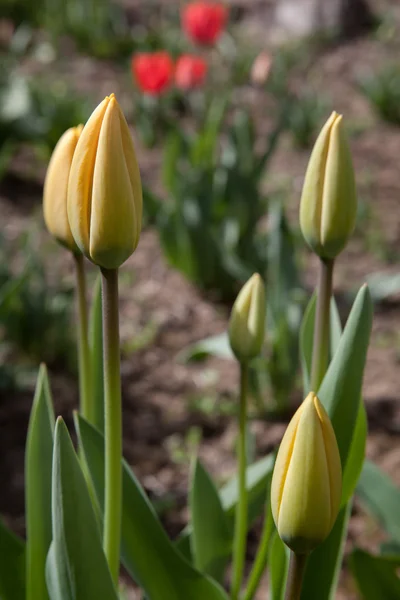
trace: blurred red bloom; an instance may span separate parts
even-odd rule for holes
[[[175,69],[175,82],[177,87],[184,90],[188,90],[203,85],[207,72],[208,67],[206,61],[200,57],[187,54],[178,58]]]
[[[227,9],[223,4],[216,2],[207,2],[200,0],[188,4],[182,11],[182,25],[184,30],[190,39],[198,44],[210,45],[214,44],[219,37],[226,23],[228,15]]]
[[[173,80],[174,68],[174,64],[170,55],[164,51],[149,53],[138,53],[132,59],[132,72],[140,89],[144,92],[155,96],[159,95],[167,89]]]

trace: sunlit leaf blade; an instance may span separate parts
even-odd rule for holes
[[[218,584],[192,567],[175,547],[166,534],[153,508],[140,485],[127,464],[123,460],[123,495],[121,555],[123,564],[130,574],[145,592],[148,600],[157,600],[164,598],[175,600],[189,599],[196,600],[227,600],[226,594]],[[103,504],[104,476],[104,437],[80,416],[76,414],[76,426],[99,501]]]
[[[343,468],[345,467],[353,435],[360,403],[363,376],[372,323],[372,303],[367,286],[362,286],[356,298],[335,354],[332,360],[319,390],[318,395],[329,415],[336,435]]]
[[[25,543],[8,529],[0,519],[0,555],[1,559],[0,574],[0,596],[1,600],[25,600],[26,579],[25,578],[25,566],[26,558]]]
[[[190,493],[190,505],[192,529],[191,541],[194,566],[201,572],[206,573],[218,581],[222,581],[227,563],[229,559],[232,547],[232,529],[229,524],[228,519],[223,509],[218,492],[211,478],[198,459],[194,463]]]
[[[30,416],[25,453],[25,477],[26,481],[25,492],[26,527],[27,536],[26,561],[27,600],[47,599],[48,597],[45,575],[46,560],[52,538],[51,505],[52,468],[53,445],[54,415],[46,367],[42,364],[39,371],[35,395]]]
[[[268,560],[270,583],[270,600],[283,600],[285,595],[286,582],[289,564],[289,553],[288,549],[283,543],[276,530],[271,543]]]
[[[344,493],[349,494],[355,485],[363,454],[362,449],[365,439],[365,427],[356,421],[364,418],[360,404],[363,375],[372,322],[372,304],[367,287],[363,286],[357,296],[337,348],[318,393],[320,399],[324,405],[331,419],[338,443],[346,488]],[[326,600],[335,598],[338,570],[342,561],[343,541],[347,527],[348,513],[350,509],[349,504],[342,508],[336,523],[328,539],[312,553],[307,565],[302,596],[303,600]],[[355,440],[355,434],[360,437]]]
[[[342,490],[342,504],[345,504],[350,498],[354,492],[355,487],[362,471],[365,457],[365,450],[368,431],[367,417],[364,402],[361,401],[359,407],[355,428],[348,455],[345,468],[343,473]]]
[[[386,474],[376,465],[370,461],[366,460],[363,467],[360,478],[357,485],[356,492],[363,506],[378,522],[382,526],[392,539],[400,544],[400,489],[397,488],[387,474]]]
[[[103,348],[102,325],[102,305],[101,278],[99,275],[95,284],[90,314],[89,333],[89,343],[91,356],[92,384],[93,401],[94,405],[93,418],[93,423],[100,431],[104,432],[104,393],[103,370]]]
[[[350,558],[350,565],[362,597],[365,600],[398,600],[400,597],[400,580],[396,574],[396,570],[399,565],[399,556],[394,560],[389,558],[373,556],[357,548],[352,554]]]
[[[84,476],[64,422],[59,418],[56,424],[54,443],[52,493],[52,513],[53,539],[46,564],[46,577],[51,600],[117,600],[118,596],[114,587],[102,547],[99,531]]]

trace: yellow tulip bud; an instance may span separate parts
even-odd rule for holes
[[[274,520],[279,534],[286,545],[298,554],[310,552],[328,536],[336,520],[340,505],[342,485],[341,463],[336,438],[329,417],[316,395],[311,392],[294,415],[284,435],[278,452],[272,480],[271,493],[271,503]]]
[[[229,326],[229,339],[232,350],[239,361],[247,361],[256,356],[260,353],[264,339],[265,333],[265,325],[266,305],[264,284],[259,274],[254,274],[246,283],[239,293],[232,309]]]
[[[355,226],[357,203],[355,181],[351,155],[346,136],[343,130],[342,116],[334,111],[321,131],[313,149],[308,165],[305,177],[300,206],[300,224],[303,235],[311,249],[322,258],[334,258],[343,250]]]
[[[68,220],[67,209],[67,192],[69,175],[75,149],[79,138],[83,128],[83,124],[69,129],[61,136],[54,150],[49,163],[46,175],[44,186],[43,207],[45,224],[50,233],[62,244],[75,253],[79,251],[72,235]]]
[[[137,246],[141,230],[142,210],[142,190],[139,170],[132,139],[124,116],[114,95],[110,95],[94,111],[85,126],[79,139],[72,162],[68,187],[68,217],[72,233],[76,243],[81,250],[94,264],[109,269],[118,268],[134,251]]]

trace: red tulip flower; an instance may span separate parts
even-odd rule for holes
[[[134,56],[132,60],[132,71],[138,85],[141,90],[146,93],[155,96],[162,94],[170,85],[173,79],[174,69],[174,64],[170,55],[164,51],[149,53],[139,53]]]
[[[183,90],[189,90],[202,85],[204,82],[207,72],[208,67],[206,61],[200,57],[187,54],[178,58],[175,69],[175,83],[177,87]]]
[[[215,43],[225,27],[228,15],[227,9],[223,4],[216,2],[207,2],[198,0],[187,5],[182,12],[182,25],[184,30],[190,39],[196,43],[204,45],[211,45]]]

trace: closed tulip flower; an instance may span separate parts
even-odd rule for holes
[[[197,0],[188,4],[183,8],[182,15],[182,25],[184,30],[190,39],[197,44],[206,45],[212,45],[218,40],[224,29],[228,18],[228,10],[224,4],[217,2],[210,2],[201,0]]]
[[[336,520],[340,505],[342,485],[341,463],[336,438],[329,417],[316,395],[311,392],[294,415],[284,435],[278,452],[272,480],[271,495],[272,512],[279,535],[286,545],[298,554],[310,552],[328,536]]]
[[[177,87],[183,90],[189,90],[203,86],[207,72],[207,63],[203,58],[196,56],[186,54],[188,55],[183,55],[177,60],[175,72],[175,83]]]
[[[350,151],[343,127],[342,117],[334,111],[321,131],[313,149],[307,169],[302,193],[300,209],[300,223],[303,235],[313,251],[323,259],[333,259],[343,250],[355,226],[357,203],[354,173]]]
[[[138,53],[132,59],[132,72],[136,82],[141,91],[152,96],[158,96],[164,93],[171,85],[173,81],[174,71],[174,65],[172,57],[165,51],[158,52]]]
[[[61,137],[54,150],[49,163],[44,184],[43,209],[45,223],[48,230],[59,242],[70,250],[75,253],[79,252],[70,229],[67,212],[67,192],[70,170],[75,149],[79,138],[82,131],[83,125],[68,129]]]
[[[137,247],[141,230],[142,210],[142,193],[140,175],[133,144],[128,125],[113,93],[103,101],[92,114],[84,128],[77,144],[72,162],[68,187],[68,217],[73,237],[78,247],[94,264],[107,269],[115,269],[122,265]]]
[[[254,274],[243,287],[239,293],[232,309],[229,326],[229,339],[232,350],[239,361],[247,361],[255,357],[260,353],[264,339],[265,333],[265,326],[266,304],[264,284],[259,274]]]

